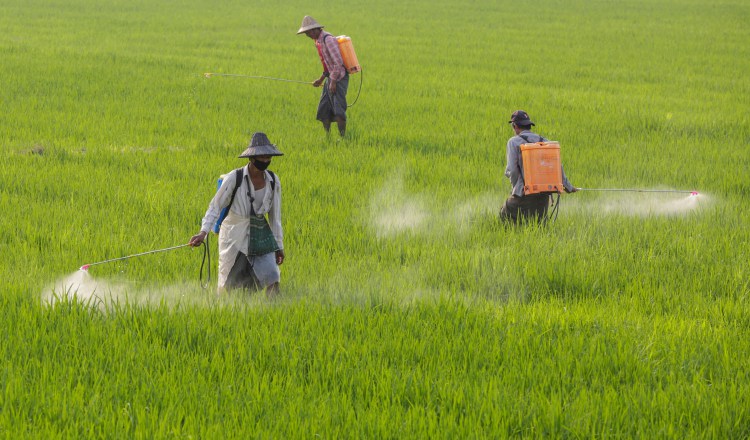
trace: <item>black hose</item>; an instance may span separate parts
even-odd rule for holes
[[[209,235],[206,235],[206,237],[202,244],[203,244],[204,248],[204,252],[200,269],[199,276],[201,287],[204,289],[208,289],[211,281],[211,272],[210,265],[211,267],[210,256],[210,250],[208,242],[209,240]],[[204,285],[203,278],[204,265],[207,270],[207,279]],[[205,263],[208,261],[208,264]]]
[[[557,218],[559,211],[560,197],[560,193],[556,193],[556,200],[555,198],[555,194],[551,194],[551,198],[552,208],[550,212],[548,212],[545,222],[551,218],[553,222],[557,220]]]
[[[363,69],[359,71],[360,75],[360,84],[358,92],[354,102],[353,102],[346,107],[349,108],[353,106],[357,101],[360,95],[362,87],[363,81]]]

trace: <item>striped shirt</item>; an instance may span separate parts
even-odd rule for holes
[[[322,56],[324,71],[329,73],[332,80],[339,81],[345,76],[346,72],[336,37],[329,33],[321,30],[320,34],[316,42],[319,52]],[[330,38],[325,37],[330,36]]]

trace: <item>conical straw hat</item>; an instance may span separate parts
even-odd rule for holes
[[[247,158],[257,156],[279,156],[284,155],[269,140],[265,133],[259,132],[255,132],[252,137],[251,142],[247,148],[238,158]]]
[[[324,28],[324,26],[320,24],[313,18],[309,16],[305,16],[303,19],[302,24],[300,28],[296,34],[301,34],[309,30],[320,28]]]

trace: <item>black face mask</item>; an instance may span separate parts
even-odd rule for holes
[[[253,160],[252,163],[257,169],[263,171],[267,169],[271,162],[270,161],[266,162],[264,162],[257,160]]]

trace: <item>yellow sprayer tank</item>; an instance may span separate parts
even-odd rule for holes
[[[359,72],[362,70],[356,55],[351,38],[345,35],[336,37],[346,70],[351,74]]]
[[[522,157],[524,177],[524,195],[548,192],[562,192],[564,189],[562,181],[562,171],[560,157],[560,147],[558,142],[550,141],[528,144],[522,144],[520,147]]]

